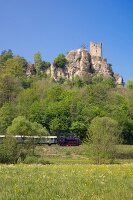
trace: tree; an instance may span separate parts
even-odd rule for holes
[[[15,138],[8,136],[7,135],[4,139],[3,144],[0,145],[0,163],[7,163],[5,164],[13,163],[13,164],[17,163],[17,161],[19,157],[19,152],[20,154],[17,143]]]
[[[44,71],[50,67],[51,65],[51,63],[46,61],[42,61],[41,70]]]
[[[82,79],[78,76],[75,76],[72,81],[74,83],[72,84],[78,87],[82,87],[84,83],[83,84],[83,80],[80,80]]]
[[[12,49],[11,51],[10,48],[7,52],[6,50],[2,51],[2,52],[0,56],[0,67],[4,67],[4,65],[8,59],[14,58],[13,57]]]
[[[0,80],[1,78],[0,85],[0,105],[1,107],[4,103],[11,102],[14,100],[21,90],[21,85],[18,79],[15,77],[8,74],[3,74],[5,73],[1,74],[0,75]]]
[[[128,103],[126,98],[120,93],[118,92],[120,91],[112,91],[108,93],[108,96],[106,104],[106,108],[107,114],[105,115],[117,121],[119,125],[120,126],[122,131],[121,135],[122,135],[124,139],[125,137],[125,133],[129,134],[131,134],[127,132],[130,130],[127,126],[129,117]],[[131,107],[132,106],[129,106],[129,110]]]
[[[89,130],[89,138],[91,153],[93,159],[97,164],[101,164],[104,160],[109,159],[114,159],[115,157],[115,145],[118,144],[120,136],[120,129],[117,122],[114,120],[108,117],[104,117],[100,118],[101,117],[97,117],[92,120]]]
[[[7,103],[3,105],[0,109],[0,134],[2,135],[6,134],[6,131],[7,127],[11,125],[12,121],[16,116],[16,112],[15,105],[10,103]]]
[[[48,133],[46,129],[47,128],[42,127],[42,125],[37,123],[38,122],[31,122],[24,117],[23,116],[19,116],[15,118],[14,119],[12,122],[11,127],[10,125],[7,129],[7,134],[12,135],[23,135],[21,136],[25,135],[30,136],[36,135],[40,136],[43,135],[47,135]]]
[[[36,122],[31,122],[24,117],[23,116],[19,116],[15,118],[12,122],[11,127],[10,125],[7,129],[7,134],[10,135],[14,135],[18,134],[16,135],[26,136],[24,135],[29,136],[35,136],[35,135],[39,136],[43,136],[48,135],[48,132],[45,127],[44,127],[40,124],[39,124]],[[33,155],[34,155],[35,145],[34,141],[34,137],[30,139],[29,138],[27,145],[27,149],[28,149],[32,146],[33,151]]]
[[[24,58],[19,56],[16,56],[12,58],[7,60],[5,64],[4,72],[7,74],[8,74],[12,75],[18,78],[21,78],[25,76],[27,67],[27,62]]]
[[[27,89],[22,91],[19,95],[16,100],[16,108],[18,115],[24,116],[29,119],[29,111],[31,106],[37,99],[37,95],[35,90],[31,88],[29,88]]]
[[[127,81],[127,88],[132,89],[133,89],[133,79],[131,79]]]
[[[34,59],[35,67],[37,75],[40,75],[42,65],[42,61],[41,54],[42,53],[38,52],[34,54]]]
[[[79,121],[74,121],[76,122],[73,122],[70,128],[71,133],[75,136],[81,139],[81,140],[85,139],[87,131],[87,129],[84,123]]]
[[[55,58],[54,63],[55,66],[60,68],[64,68],[67,62],[66,58],[64,54],[60,54]]]
[[[59,116],[52,119],[49,124],[50,132],[55,135],[59,136],[62,135],[66,135],[66,132],[68,136],[69,135],[69,131],[70,121],[68,117],[64,115],[61,116]]]

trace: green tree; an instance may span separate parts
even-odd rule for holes
[[[12,76],[8,74],[0,74],[1,81],[0,82],[0,106],[1,106],[5,103],[12,102],[17,96],[20,93],[21,89],[21,85],[19,80],[13,76]]]
[[[3,68],[5,63],[6,63],[7,60],[13,58],[13,55],[12,50],[9,49],[7,52],[6,50],[2,51],[2,52],[0,56],[0,69],[2,67]]]
[[[66,132],[68,136],[69,134],[70,119],[66,116],[62,115],[62,116],[55,117],[51,120],[49,124],[50,132],[55,135],[59,136],[62,135],[66,135]]]
[[[79,121],[74,121],[76,122],[73,122],[70,128],[71,133],[75,136],[81,139],[82,140],[86,138],[87,130],[87,129],[84,123]]]
[[[4,72],[7,74],[9,74],[21,79],[23,77],[26,75],[27,63],[27,62],[24,58],[19,56],[16,56],[12,58],[7,60],[5,64]]]
[[[42,66],[42,60],[41,53],[40,52],[36,52],[34,55],[34,59],[35,67],[37,75],[40,75]]]
[[[29,110],[28,117],[30,120],[30,121],[34,122],[34,121],[40,124],[45,125],[43,124],[43,120],[45,113],[45,111],[43,103],[39,101],[34,101],[30,107]]]
[[[128,107],[128,113],[131,119],[133,120],[133,91],[131,90],[129,91],[128,91],[127,95],[126,95]]]
[[[6,131],[7,127],[11,125],[12,121],[16,116],[16,112],[15,105],[10,103],[7,103],[3,105],[0,109],[0,134],[2,135],[6,134]]]
[[[11,127],[10,125],[7,129],[7,134],[10,135],[17,135],[15,134],[19,135],[24,136],[26,135],[27,136],[43,136],[48,135],[48,132],[46,128],[44,127],[41,126],[43,125],[36,123],[38,122],[31,122],[24,117],[23,116],[19,116],[15,118],[12,122]],[[28,145],[24,148],[28,150],[27,151],[32,147],[33,153],[34,156],[35,147],[34,138],[29,138],[27,143],[25,144]]]
[[[126,84],[127,88],[132,89],[133,89],[133,79],[131,79],[127,81],[127,86]]]
[[[119,143],[120,133],[120,129],[117,122],[114,120],[110,118],[106,117],[102,117],[102,118],[97,117],[92,120],[89,130],[89,138],[91,153],[93,159],[97,164],[101,164],[103,162],[108,159],[114,159],[115,157],[115,145]]]
[[[16,110],[19,116],[20,115],[24,116],[29,119],[29,114],[30,108],[34,102],[38,99],[36,92],[33,88],[29,88],[27,89],[22,91],[18,96],[16,100]]]
[[[108,93],[108,97],[106,103],[106,112],[107,110],[106,116],[107,116],[115,120],[119,123],[119,127],[120,126],[122,131],[121,136],[122,134],[123,138],[125,137],[125,133],[129,134],[128,133],[128,131],[131,129],[128,129],[127,124],[128,124],[129,116],[128,103],[126,98],[118,91],[112,91]]]
[[[17,161],[19,157],[19,151],[17,143],[15,138],[8,136],[7,135],[4,139],[3,144],[0,145],[0,163],[7,163],[5,164],[13,163],[13,164],[17,163]]]
[[[54,63],[55,66],[60,68],[64,68],[67,62],[66,58],[64,54],[60,54],[55,58]]]
[[[47,135],[48,133],[46,129],[47,128],[42,127],[42,125],[37,123],[38,122],[31,122],[24,117],[23,116],[19,116],[15,118],[14,119],[12,122],[11,127],[10,125],[7,129],[7,134],[12,135],[23,135],[21,136],[26,135],[31,136],[36,135],[40,136],[43,135]]]
[[[84,83],[83,84],[83,80],[80,80],[82,79],[78,76],[74,77],[72,81],[74,83],[72,84],[78,87],[82,87]]]
[[[51,63],[46,61],[42,61],[41,70],[44,71],[50,67],[51,65]]]

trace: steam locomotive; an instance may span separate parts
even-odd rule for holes
[[[11,136],[16,139],[17,143],[21,144],[25,144],[31,141],[35,144],[41,145],[45,144],[50,145],[57,144],[61,146],[78,146],[82,143],[81,142],[79,138],[65,137],[49,136],[28,136],[14,135],[16,136]],[[4,139],[7,136],[3,135],[0,135],[0,144],[2,144]]]

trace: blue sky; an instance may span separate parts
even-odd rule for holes
[[[12,49],[15,55],[18,54],[24,57],[29,61],[33,62],[33,56],[35,52],[40,51],[44,60],[52,61],[59,53],[65,53],[73,49],[80,48],[82,44],[87,44],[89,49],[89,41],[103,42],[103,56],[107,58],[109,63],[113,63],[113,70],[123,76],[125,81],[129,79],[133,78],[133,0],[0,0],[0,52],[5,49]]]

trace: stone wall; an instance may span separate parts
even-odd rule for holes
[[[99,57],[102,57],[102,43],[98,43],[90,42],[90,54],[93,58],[93,56]]]

